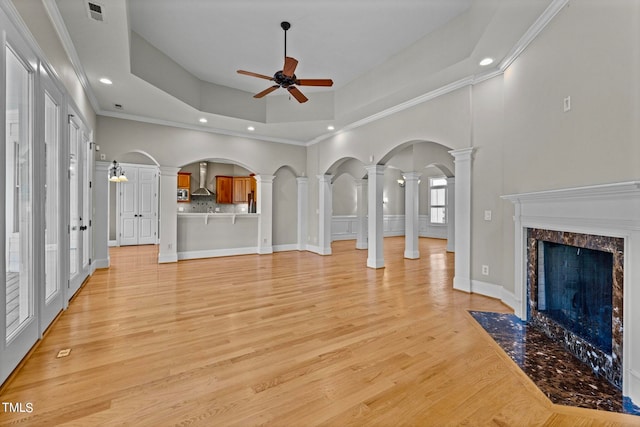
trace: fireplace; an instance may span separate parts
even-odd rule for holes
[[[529,323],[560,343],[582,361],[590,365],[595,372],[605,377],[617,387],[622,388],[623,277],[623,263],[624,239],[597,235],[527,228],[527,267],[528,313]]]
[[[640,181],[623,182],[507,195],[502,197],[514,204],[514,295],[504,297],[511,300],[515,315],[544,330],[547,335],[555,337],[580,358],[587,361],[600,374],[622,389],[622,393],[637,405],[640,400],[640,291]],[[557,263],[568,266],[599,264],[588,279],[570,272],[561,273],[563,285],[554,284]],[[608,288],[604,276],[611,276],[610,298]],[[554,259],[557,255],[566,256],[566,260],[561,262]],[[591,294],[586,293],[585,286],[592,286]],[[594,293],[601,301],[592,301]],[[611,327],[607,324],[610,310]]]

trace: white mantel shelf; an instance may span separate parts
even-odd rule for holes
[[[521,202],[559,199],[576,198],[582,198],[607,197],[625,195],[640,195],[640,181],[630,181],[628,182],[605,184],[581,187],[542,191],[507,195],[500,196],[503,199],[508,200],[514,203]]]

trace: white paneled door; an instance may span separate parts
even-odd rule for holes
[[[155,244],[157,240],[158,219],[157,215],[158,207],[157,193],[158,183],[158,172],[157,167],[126,164],[121,164],[129,181],[116,184],[120,187],[119,193],[120,197],[119,208],[120,225],[119,229],[120,245],[132,245]]]
[[[77,291],[90,273],[91,255],[91,182],[93,159],[93,152],[86,127],[76,115],[69,114],[69,191],[70,203],[69,226],[69,266],[70,270],[67,296],[69,300]]]

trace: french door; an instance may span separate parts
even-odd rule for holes
[[[44,266],[44,277],[40,279],[44,284],[44,292],[39,299],[40,307],[40,328],[43,332],[65,305],[64,299],[65,291],[62,285],[67,270],[61,262],[64,257],[63,250],[66,246],[63,240],[64,218],[63,201],[64,188],[62,187],[64,166],[62,153],[63,149],[63,135],[64,129],[62,123],[64,100],[63,95],[43,69],[41,73],[41,102],[39,106],[41,111],[38,116],[42,124],[41,130],[42,134],[41,157],[44,161],[44,170],[40,177],[44,194]]]
[[[35,286],[34,258],[35,253],[34,224],[35,215],[34,201],[38,195],[34,191],[34,134],[33,130],[34,114],[35,70],[31,64],[37,64],[30,52],[21,45],[2,15],[0,21],[2,32],[2,61],[5,95],[3,102],[5,141],[0,156],[3,177],[0,192],[4,207],[1,219],[4,224],[1,232],[5,242],[0,267],[5,278],[5,289],[0,299],[3,314],[0,318],[0,330],[4,331],[0,345],[0,380],[4,380],[39,338],[37,307],[39,288]]]
[[[69,221],[69,278],[67,296],[70,300],[90,274],[91,254],[91,229],[92,225],[91,216],[91,182],[93,159],[93,153],[86,128],[76,115],[69,114],[68,132],[69,152],[69,198],[70,202]]]

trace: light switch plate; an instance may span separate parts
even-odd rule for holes
[[[491,221],[492,217],[492,211],[490,210],[485,210],[484,213],[484,220],[487,221]]]

